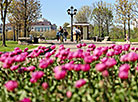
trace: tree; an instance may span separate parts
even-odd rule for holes
[[[63,24],[63,28],[67,28],[67,27],[69,24],[70,23],[66,22]]]
[[[12,1],[13,0],[0,0],[0,7],[1,13],[0,11],[1,15],[1,19],[3,24],[2,28],[3,26],[3,30],[2,41],[2,46],[6,46],[4,47],[8,46],[6,45],[5,34],[5,25],[6,19],[8,8],[10,4]]]
[[[10,16],[9,19],[10,17],[9,21],[11,22],[11,21],[13,22],[14,21],[18,30],[17,32],[20,31],[21,27],[25,29],[23,29],[24,31],[24,37],[26,37],[28,32],[28,36],[29,34],[31,30],[31,26],[32,22],[34,22],[39,19],[42,15],[41,14],[41,6],[39,1],[35,0],[27,0],[27,2],[24,0],[13,0],[15,1],[11,4],[10,11],[10,15],[11,15],[13,19],[12,20]]]
[[[113,20],[113,16],[111,6],[112,8],[111,4],[106,5],[108,4],[107,3],[102,1],[98,2],[93,4],[93,8],[94,8],[92,13],[93,17],[94,25],[97,25],[99,29],[99,38],[100,36],[104,37],[105,36],[105,28],[107,30],[107,34],[106,35],[109,35],[109,29],[111,25]]]
[[[75,21],[80,22],[90,22],[92,17],[91,18],[92,14],[92,10],[90,6],[84,6],[82,7],[81,7],[75,16]]]
[[[122,24],[124,25],[124,37],[125,39],[126,31],[126,25],[128,22],[128,35],[130,39],[130,22],[134,16],[133,11],[132,13],[133,9],[134,2],[129,0],[116,0],[116,5],[115,3],[117,18],[116,16],[117,20],[118,21]]]

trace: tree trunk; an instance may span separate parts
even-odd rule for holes
[[[15,26],[13,26],[13,41],[16,41],[15,34]]]
[[[22,36],[21,35],[21,24],[19,24],[19,33],[18,37]]]
[[[16,31],[16,38],[18,42],[19,30],[19,26],[17,26]]]
[[[100,38],[101,29],[100,22],[99,25],[99,36]]]
[[[106,21],[107,25],[107,36],[109,36],[109,27],[108,20]]]
[[[128,36],[130,40],[130,15],[128,15]]]
[[[101,33],[101,37],[104,37],[104,29],[102,24],[101,28],[102,32]]]
[[[126,38],[126,21],[124,21],[124,38]]]
[[[2,32],[3,30],[2,41],[2,46],[3,46],[7,47],[6,43],[5,34],[5,19],[4,17],[2,28],[3,26]]]
[[[24,24],[24,37],[26,37],[26,33],[27,23],[26,10],[27,12],[26,8],[27,10],[27,0],[25,0],[25,11]]]

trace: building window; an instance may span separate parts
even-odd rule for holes
[[[12,30],[11,26],[10,28],[9,26],[8,30]]]
[[[35,26],[35,31],[37,31],[37,28]]]
[[[43,32],[43,27],[41,27],[41,32]]]
[[[47,30],[46,26],[45,28],[45,32]]]
[[[38,32],[40,32],[40,27],[36,28],[38,29]]]

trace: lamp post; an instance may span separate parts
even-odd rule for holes
[[[74,9],[73,5],[72,7],[71,5],[70,9],[67,10],[69,16],[70,14],[71,18],[71,41],[73,41],[73,16],[76,15],[77,9]]]

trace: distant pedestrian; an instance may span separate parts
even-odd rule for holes
[[[80,27],[76,27],[75,31],[76,33],[76,40],[77,44],[79,40],[80,42],[80,38],[81,32],[79,28]]]
[[[128,34],[126,34],[126,38],[125,39],[127,43],[130,43],[130,40]]]
[[[57,41],[59,41],[60,36],[60,32],[58,30],[56,34]]]
[[[64,42],[63,39],[63,29],[60,25],[59,31],[60,35],[60,42]]]
[[[63,33],[65,41],[67,40],[68,33],[66,29],[64,29],[64,33]]]

